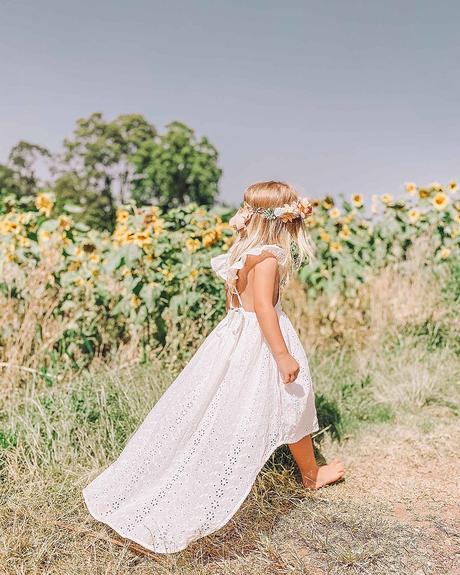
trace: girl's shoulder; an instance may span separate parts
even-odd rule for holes
[[[230,263],[230,253],[224,253],[214,257],[211,260],[211,266],[215,273],[227,283],[231,283],[236,281],[239,270],[243,268],[249,256],[266,256],[271,255],[275,257],[279,265],[284,267],[289,259],[283,247],[277,245],[269,244],[262,245],[249,248],[242,253],[236,261]]]

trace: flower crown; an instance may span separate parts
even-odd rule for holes
[[[257,214],[268,220],[274,220],[278,219],[285,223],[290,223],[297,219],[306,219],[312,214],[313,206],[307,198],[301,198],[281,207],[271,208],[256,208],[245,202],[235,215],[230,219],[229,223],[235,230],[239,231],[245,229],[253,214]]]

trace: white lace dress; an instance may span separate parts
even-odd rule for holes
[[[313,390],[307,359],[300,341],[291,323],[282,310],[278,301],[276,306],[281,329],[289,350],[299,363],[300,373],[295,383],[283,384],[277,366],[258,324],[256,313],[233,307],[208,336],[183,370],[162,396],[130,439],[118,459],[91,482],[83,491],[87,507],[94,518],[107,524],[120,534],[155,552],[170,553],[182,550],[192,542],[223,527],[241,506],[263,465],[278,446],[295,442],[318,429]],[[279,246],[262,246],[250,250],[234,265],[228,266],[226,253],[213,258],[211,264],[216,273],[225,280],[234,277],[243,266],[247,255],[269,251],[276,256],[280,265],[285,265],[286,256]]]

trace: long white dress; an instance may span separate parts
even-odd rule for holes
[[[276,307],[282,332],[290,352],[300,364],[300,374],[294,383],[284,384],[261,330],[255,313],[233,307],[208,336],[183,370],[162,396],[130,439],[118,459],[91,482],[83,491],[85,502],[92,516],[110,526],[121,535],[159,553],[173,553],[186,548],[190,543],[223,527],[237,511],[247,496],[261,468],[276,448],[283,444],[295,442],[318,429],[313,389],[306,355],[297,334],[278,303]],[[285,265],[286,256],[281,247],[269,245],[251,249],[237,262],[229,267],[226,253],[213,258],[211,264],[216,273],[225,280],[233,279],[244,264],[247,255],[268,251],[275,255],[280,265]]]

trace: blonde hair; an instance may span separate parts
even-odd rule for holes
[[[284,249],[287,258],[286,265],[280,268],[281,285],[285,286],[293,270],[300,267],[304,261],[311,261],[314,256],[314,249],[308,233],[305,221],[301,218],[297,218],[290,222],[283,222],[280,218],[268,219],[264,218],[262,214],[257,212],[252,214],[247,226],[238,232],[238,237],[229,252],[229,265],[239,260],[242,255],[249,249],[265,245],[276,245]],[[253,208],[277,208],[299,200],[299,196],[293,186],[287,183],[278,181],[266,181],[255,183],[247,187],[244,194],[244,201]]]

